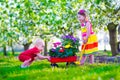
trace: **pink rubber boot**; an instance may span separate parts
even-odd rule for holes
[[[94,55],[90,54],[92,55],[89,55],[90,64],[93,64],[94,62]]]
[[[82,60],[80,61],[80,65],[83,65],[85,63],[87,56],[82,56]]]

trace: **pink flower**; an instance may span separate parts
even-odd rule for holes
[[[82,22],[81,26],[85,26],[84,22],[83,24]]]
[[[62,42],[56,42],[52,44],[55,46],[53,47],[56,47],[62,44],[60,43]]]
[[[78,14],[84,14],[86,11],[84,9],[80,9],[82,10],[79,10]]]

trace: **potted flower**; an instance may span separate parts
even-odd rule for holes
[[[71,62],[76,60],[76,54],[79,50],[78,47],[80,44],[79,43],[79,39],[75,37],[72,35],[65,35],[61,37],[61,43],[58,44],[60,45],[57,45],[53,48],[48,51],[50,52],[48,52],[51,57],[51,62],[55,62],[53,63],[60,62]]]

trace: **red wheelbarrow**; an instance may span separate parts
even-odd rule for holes
[[[70,56],[68,57],[61,58],[55,57],[51,57],[51,59],[49,61],[51,62],[51,66],[53,67],[57,67],[59,66],[55,63],[68,62],[66,64],[67,66],[70,62],[70,64],[74,64],[75,61],[77,61],[77,56]]]

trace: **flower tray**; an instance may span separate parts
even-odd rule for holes
[[[52,63],[56,63],[65,62],[75,62],[77,60],[77,56],[71,56],[62,58],[51,57],[49,61]]]

